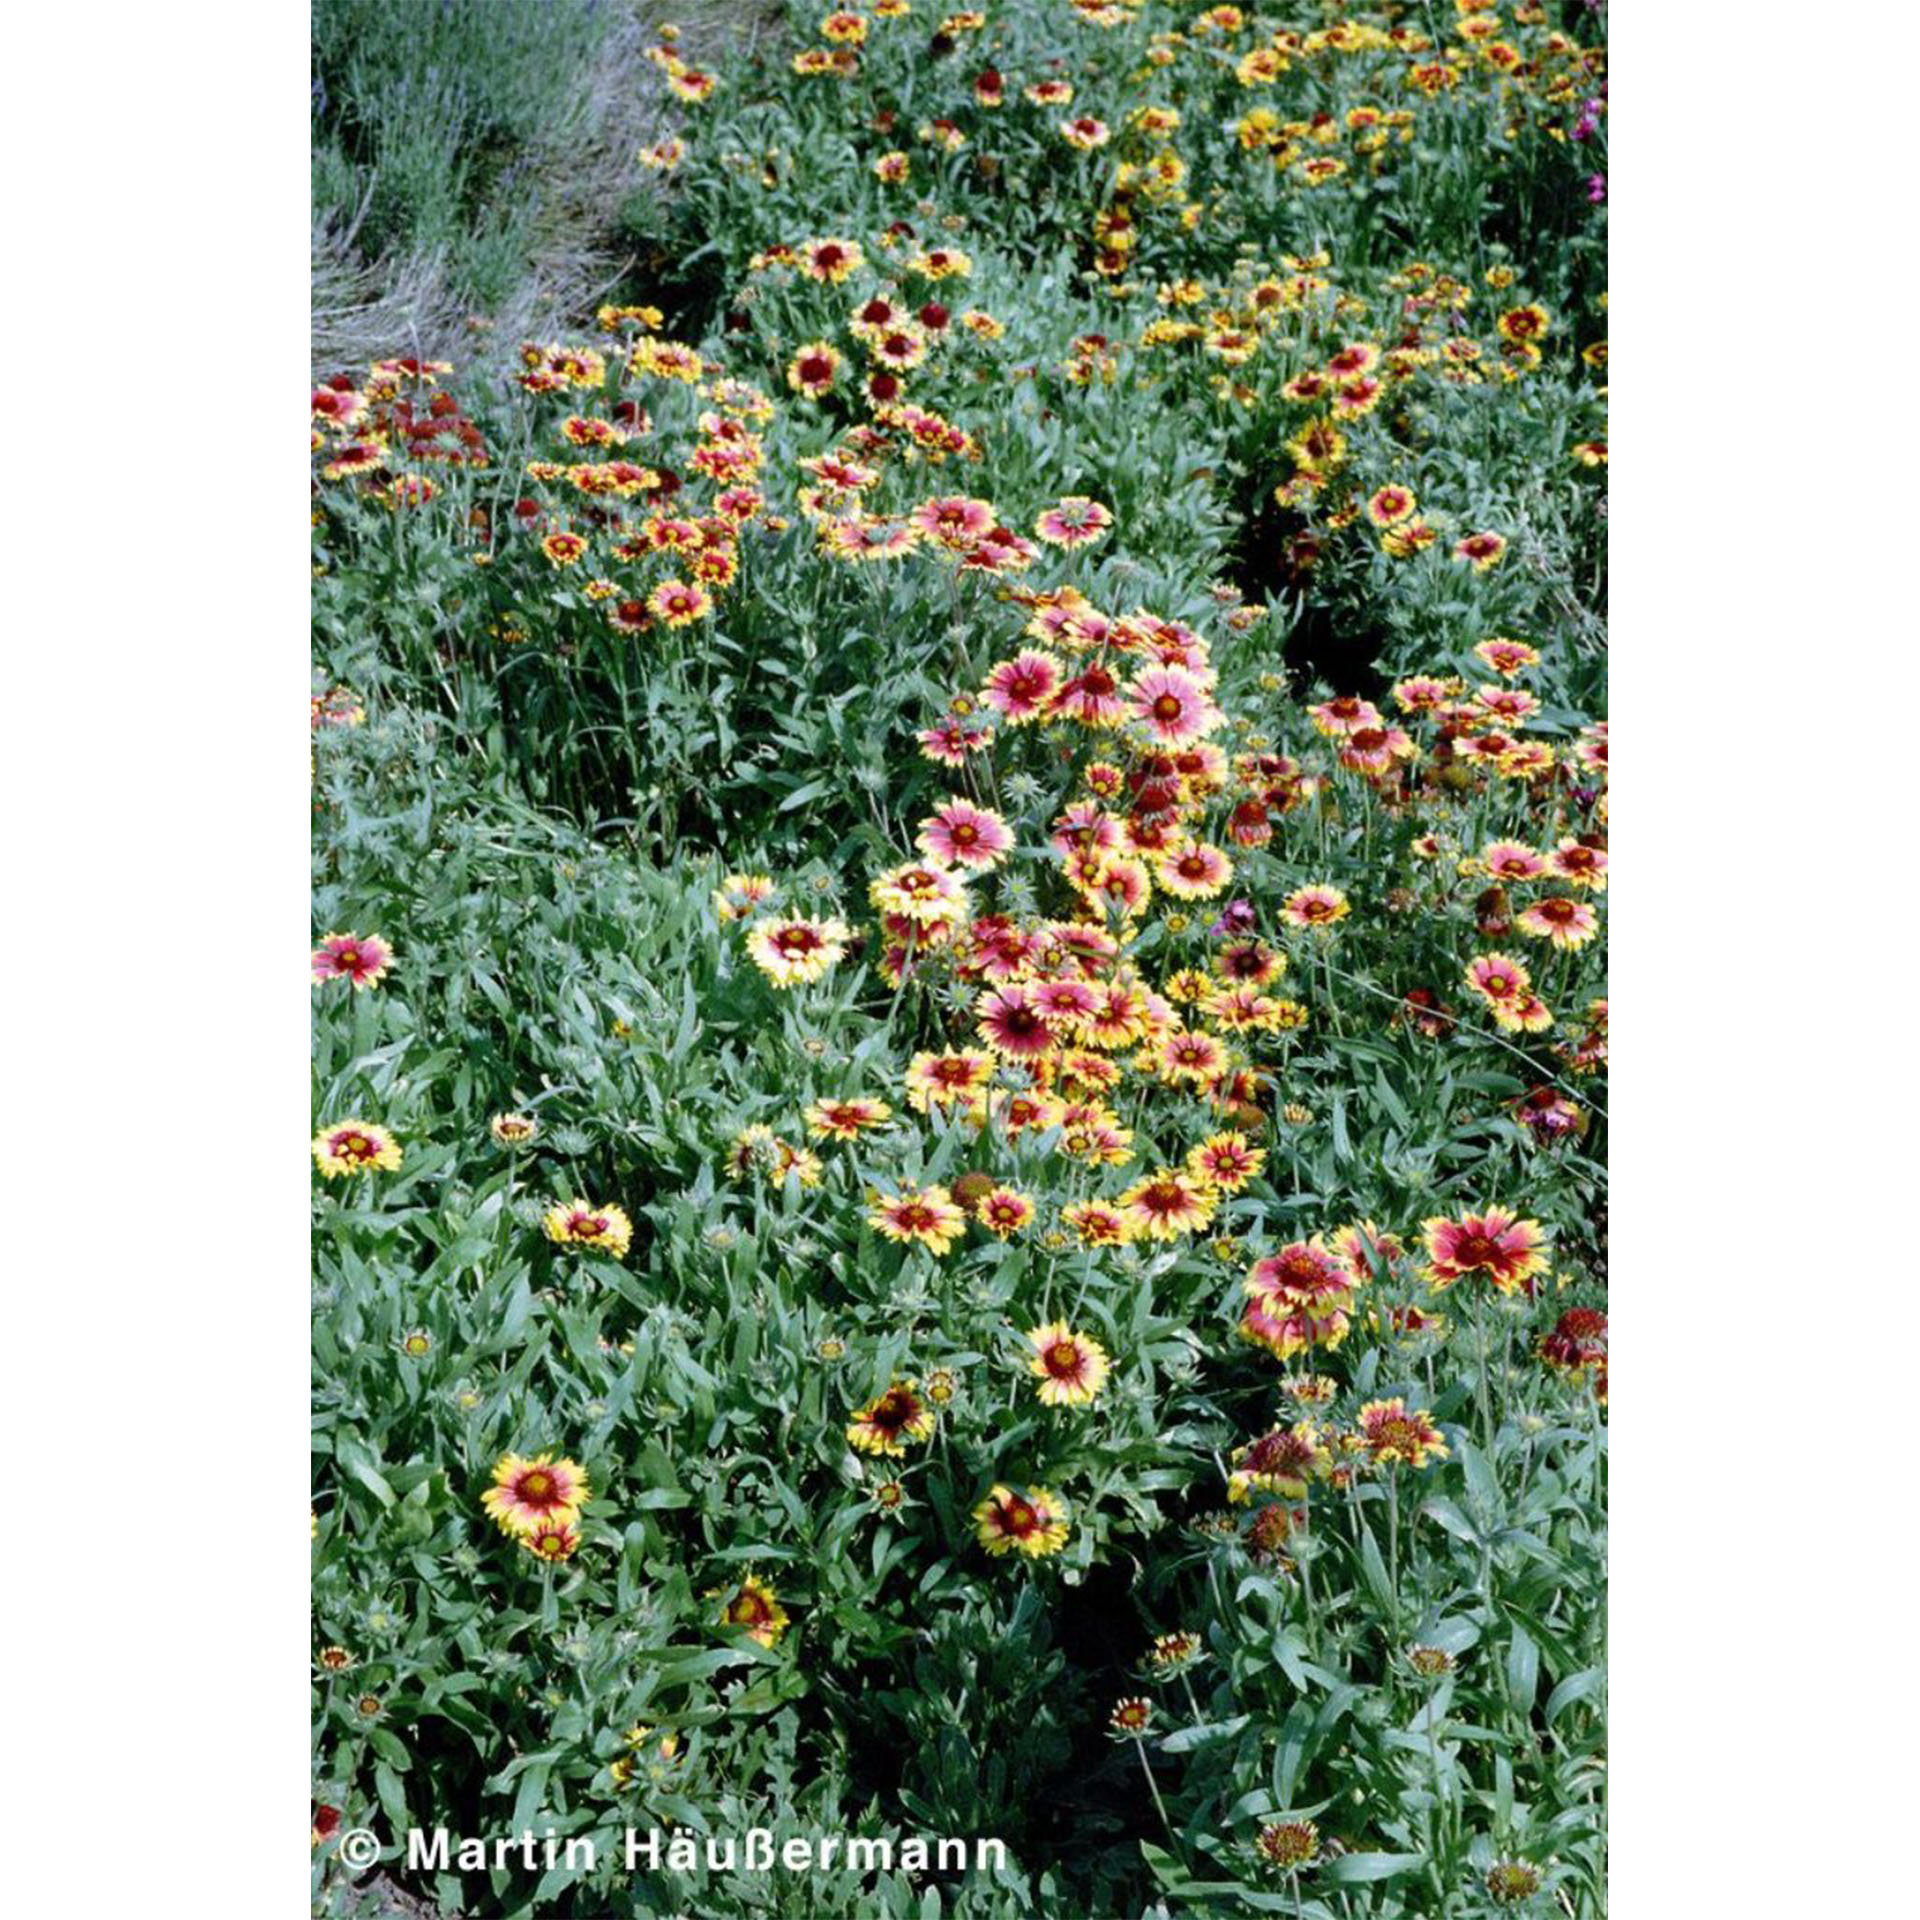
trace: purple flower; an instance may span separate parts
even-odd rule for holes
[[[1604,202],[1606,198],[1606,178],[1604,174],[1595,174],[1589,177],[1587,184],[1587,195],[1589,202],[1596,205]]]
[[[1256,923],[1255,912],[1250,902],[1244,899],[1235,899],[1229,903],[1216,921],[1209,928],[1209,937],[1218,938],[1233,937],[1251,933]]]

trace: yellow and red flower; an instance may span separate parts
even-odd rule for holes
[[[1025,1336],[1032,1351],[1028,1370],[1041,1382],[1035,1392],[1043,1404],[1054,1406],[1081,1406],[1091,1404],[1103,1389],[1110,1373],[1110,1360],[1104,1348],[1086,1335],[1075,1332],[1064,1319],[1035,1328]]]
[[[506,1534],[528,1541],[543,1527],[575,1527],[591,1495],[587,1472],[570,1459],[544,1452],[528,1459],[511,1452],[500,1457],[493,1471],[493,1485],[482,1494],[481,1505]]]
[[[1130,1186],[1118,1197],[1118,1205],[1133,1236],[1165,1241],[1204,1230],[1212,1222],[1218,1203],[1217,1194],[1183,1170],[1162,1170]]]
[[[978,1541],[992,1557],[1003,1557],[1014,1552],[1029,1558],[1047,1557],[1062,1551],[1068,1539],[1071,1515],[1066,1502],[1051,1489],[1029,1485],[1023,1494],[1004,1484],[995,1484],[973,1513]]]
[[[781,989],[816,982],[844,957],[852,931],[838,919],[819,921],[797,918],[759,921],[747,935],[747,949],[752,960],[773,986]]]
[[[790,1625],[790,1618],[782,1606],[774,1589],[756,1576],[749,1573],[725,1600],[719,1615],[720,1625],[741,1630],[750,1640],[770,1650],[778,1643]]]
[[[1431,1458],[1448,1458],[1449,1446],[1424,1409],[1409,1411],[1403,1398],[1396,1397],[1363,1405],[1358,1416],[1356,1438],[1373,1464],[1384,1466],[1406,1465],[1417,1469],[1425,1466]]]
[[[1377,528],[1384,530],[1395,527],[1412,518],[1417,510],[1417,498],[1411,490],[1397,485],[1386,485],[1377,489],[1366,502],[1367,519]]]
[[[314,1136],[311,1151],[322,1177],[332,1179],[373,1172],[398,1170],[402,1164],[402,1148],[385,1127],[351,1118],[323,1129]]]
[[[802,346],[790,359],[787,369],[787,384],[796,392],[811,398],[818,398],[831,391],[844,364],[843,356],[825,341],[812,341]]]
[[[944,1185],[934,1184],[921,1188],[907,1186],[894,1195],[880,1195],[871,1202],[867,1218],[870,1225],[887,1239],[903,1245],[923,1244],[936,1256],[945,1256],[965,1230],[965,1215]]]
[[[917,1380],[896,1378],[886,1391],[856,1411],[846,1429],[847,1442],[858,1451],[874,1456],[903,1457],[908,1444],[921,1444],[933,1436],[936,1415],[919,1393]]]
[[[1340,889],[1324,884],[1312,884],[1295,889],[1282,904],[1282,917],[1294,926],[1319,930],[1330,927],[1351,914],[1350,902]]]
[[[1533,1291],[1528,1283],[1547,1269],[1541,1224],[1494,1205],[1479,1213],[1468,1213],[1457,1219],[1437,1215],[1422,1222],[1427,1261],[1426,1276],[1435,1291],[1442,1291],[1475,1274],[1482,1274],[1501,1292]]]
[[[1261,1173],[1266,1159],[1265,1151],[1251,1145],[1243,1133],[1230,1130],[1215,1134],[1189,1150],[1186,1161],[1187,1169],[1193,1177],[1223,1192],[1238,1192]]]
[[[1465,536],[1454,545],[1453,554],[1456,559],[1470,564],[1475,572],[1485,572],[1497,563],[1505,554],[1508,544],[1504,536],[1493,532],[1477,532]]]
[[[631,1245],[632,1223],[620,1206],[608,1204],[596,1206],[583,1199],[576,1198],[549,1208],[543,1217],[543,1227],[548,1239],[558,1245],[583,1247],[606,1253],[616,1259],[624,1258]]]
[[[891,1118],[893,1110],[886,1102],[868,1098],[824,1100],[808,1105],[804,1116],[814,1137],[855,1140],[862,1132],[881,1126]]]
[[[980,1199],[974,1211],[979,1224],[1000,1239],[1005,1240],[1015,1233],[1023,1231],[1032,1223],[1036,1210],[1031,1198],[1011,1187],[1002,1185],[994,1187]]]
[[[654,589],[646,601],[647,608],[669,627],[678,628],[687,626],[709,614],[713,606],[712,598],[703,587],[669,578]]]
[[[1062,1222],[1076,1235],[1082,1245],[1091,1248],[1126,1245],[1137,1236],[1131,1221],[1120,1209],[1100,1202],[1084,1202],[1065,1207],[1061,1213]]]
[[[1300,1422],[1289,1428],[1276,1427],[1233,1453],[1226,1490],[1230,1504],[1244,1503],[1255,1489],[1294,1501],[1306,1498],[1310,1482],[1323,1476],[1332,1465],[1332,1453],[1319,1431],[1311,1422]]]
[[[550,1564],[562,1563],[572,1557],[582,1543],[577,1527],[570,1524],[548,1521],[520,1538],[520,1544],[537,1558]]]

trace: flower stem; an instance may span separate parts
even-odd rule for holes
[[[1144,1749],[1144,1742],[1135,1737],[1134,1744],[1154,1802],[1169,1842],[1174,1839],[1171,1823]]]

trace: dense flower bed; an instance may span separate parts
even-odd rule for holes
[[[315,1910],[345,1911],[339,1825],[408,1830],[601,1836],[601,1864],[415,1873],[414,1890],[470,1913],[797,1912],[740,1871],[621,1872],[621,1829],[996,1835],[1010,1862],[917,1885],[835,1869],[806,1883],[818,1913],[1602,1911],[1605,1309],[1603,65],[1592,8],[1326,6],[1304,24],[1250,10],[1033,1],[944,17],[885,0],[865,11],[798,15],[784,70],[655,50],[686,127],[641,160],[675,179],[679,243],[719,257],[721,296],[689,338],[645,299],[603,307],[590,334],[526,343],[498,378],[398,357],[315,389]]]

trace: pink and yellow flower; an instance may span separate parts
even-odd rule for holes
[[[392,948],[380,936],[328,933],[309,957],[313,983],[317,986],[335,979],[347,979],[356,991],[378,986],[392,966]]]
[[[1530,937],[1546,940],[1556,950],[1573,952],[1595,939],[1599,929],[1598,915],[1592,905],[1568,895],[1552,895],[1535,902],[1515,916],[1515,926]]]
[[[838,919],[822,921],[798,919],[759,921],[746,936],[749,956],[773,986],[782,989],[818,981],[844,956],[852,931]]]
[[[1164,849],[1154,861],[1154,873],[1163,891],[1178,899],[1195,900],[1215,897],[1227,887],[1233,876],[1232,862],[1223,850],[1193,839],[1181,839]]]
[[[1347,897],[1340,889],[1324,884],[1311,884],[1294,890],[1282,904],[1282,917],[1294,926],[1316,929],[1328,928],[1348,916],[1351,910]]]
[[[1531,995],[1531,981],[1528,969],[1521,963],[1502,953],[1495,952],[1476,956],[1468,965],[1464,977],[1466,985],[1496,1010],[1520,1008]]]
[[[587,1473],[570,1459],[543,1452],[528,1460],[511,1452],[501,1456],[493,1471],[493,1485],[481,1495],[481,1505],[505,1533],[520,1539],[529,1539],[544,1526],[568,1527],[576,1525],[591,1496]]]
[[[1034,529],[1036,536],[1049,544],[1069,549],[1090,543],[1102,537],[1113,524],[1113,515],[1108,508],[1087,496],[1065,496],[1053,507],[1039,514]]]
[[[998,663],[990,671],[981,697],[985,704],[1001,713],[1010,726],[1027,725],[1043,717],[1062,684],[1063,670],[1059,661],[1051,654],[1035,649],[1026,649],[1011,660]]]
[[[1024,986],[1017,983],[987,990],[976,1003],[977,1032],[982,1042],[1004,1059],[1027,1062],[1044,1058],[1053,1051],[1059,1038]]]
[[[984,871],[997,865],[1013,849],[1014,837],[1003,816],[956,795],[920,825],[916,843],[930,859],[949,865]]]
[[[1561,838],[1547,862],[1555,877],[1570,885],[1595,893],[1604,892],[1608,884],[1608,856],[1604,850],[1574,837]]]
[[[1503,882],[1525,882],[1539,878],[1548,871],[1548,859],[1533,848],[1517,841],[1506,840],[1489,843],[1483,851],[1481,861],[1490,877]]]
[[[1159,745],[1177,747],[1186,745],[1217,729],[1225,719],[1201,681],[1188,671],[1174,666],[1156,666],[1142,671],[1130,684],[1128,713]]]
[[[1225,1045],[1213,1035],[1204,1032],[1174,1028],[1161,1036],[1155,1063],[1162,1078],[1170,1084],[1210,1085],[1225,1073],[1230,1063],[1230,1056]]]

